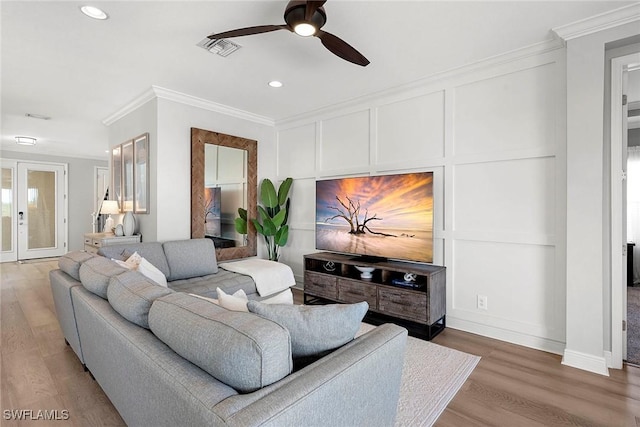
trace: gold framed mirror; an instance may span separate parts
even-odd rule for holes
[[[222,261],[253,256],[257,255],[256,230],[249,221],[247,235],[242,235],[236,232],[234,222],[240,207],[246,209],[249,218],[255,218],[257,214],[257,141],[197,128],[191,128],[191,238],[211,238],[215,244],[217,261]]]

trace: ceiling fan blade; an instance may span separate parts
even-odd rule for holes
[[[263,25],[261,26],[256,26],[238,29],[219,33],[215,33],[208,36],[206,36],[210,39],[219,39],[230,38],[263,33],[275,31],[283,29],[290,29],[285,25]]]
[[[306,2],[305,13],[305,21],[310,21],[315,12],[326,3],[326,0],[322,1],[308,1]]]
[[[334,35],[319,29],[315,37],[319,37],[323,45],[331,52],[345,60],[358,65],[365,66],[371,62],[354,48],[341,39]]]

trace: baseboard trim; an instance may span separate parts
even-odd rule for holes
[[[565,343],[546,338],[529,335],[492,326],[484,325],[474,322],[454,317],[447,315],[447,327],[507,342],[555,354],[562,355],[565,348]]]
[[[563,357],[562,364],[568,366],[584,370],[609,377],[609,372],[607,366],[607,362],[605,357],[600,357],[572,350],[565,349]]]

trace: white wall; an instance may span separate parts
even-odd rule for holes
[[[132,139],[144,133],[149,133],[149,175],[150,183],[149,214],[135,214],[137,232],[141,233],[143,241],[157,241],[158,200],[155,196],[157,189],[157,176],[159,172],[158,163],[158,154],[159,150],[158,141],[157,99],[152,99],[108,126],[108,139],[110,148]],[[116,224],[122,223],[123,215],[119,215],[114,218]],[[109,159],[109,166],[111,169],[111,159]]]
[[[93,194],[94,180],[94,166],[106,167],[108,162],[99,160],[43,155],[35,153],[17,152],[2,150],[2,158],[19,160],[58,163],[68,163],[68,235],[69,239],[68,246],[68,251],[80,250],[84,249],[84,241],[83,234],[92,232],[92,219],[91,214],[94,210]]]
[[[567,41],[567,265],[567,340],[563,363],[601,373],[607,373],[606,350],[609,345],[605,329],[610,323],[610,311],[606,308],[611,290],[609,251],[609,192],[606,185],[608,178],[604,167],[609,146],[605,142],[605,97],[605,44],[639,34],[637,22],[572,39]]]
[[[191,174],[190,170],[191,132],[192,127],[228,134],[258,141],[258,178],[259,182],[265,175],[273,175],[275,167],[268,153],[274,149],[274,128],[270,126],[181,103],[165,99],[158,99],[158,153],[157,166],[159,172],[157,176],[158,231],[157,240],[161,241],[190,238],[191,232],[191,198]],[[259,252],[262,248],[261,241],[258,242]]]
[[[548,52],[540,51],[462,73],[337,110],[323,112],[278,125],[278,178],[293,177],[290,241],[281,258],[293,267],[298,281],[302,282],[302,255],[314,252],[315,180],[320,178],[429,170],[434,172],[434,232],[435,238],[434,263],[447,266],[447,324],[452,327],[559,353],[564,349],[565,311],[565,134],[564,105],[565,74],[564,49]],[[488,311],[476,308],[477,294],[488,296]]]

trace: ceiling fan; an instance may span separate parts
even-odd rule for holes
[[[301,1],[291,0],[287,5],[284,14],[285,25],[266,25],[243,28],[209,35],[208,39],[222,39],[270,32],[285,29],[304,37],[313,36],[318,37],[323,45],[331,52],[343,59],[358,65],[365,66],[371,63],[363,55],[354,48],[338,37],[321,29],[325,24],[327,19],[323,6],[326,1]]]

